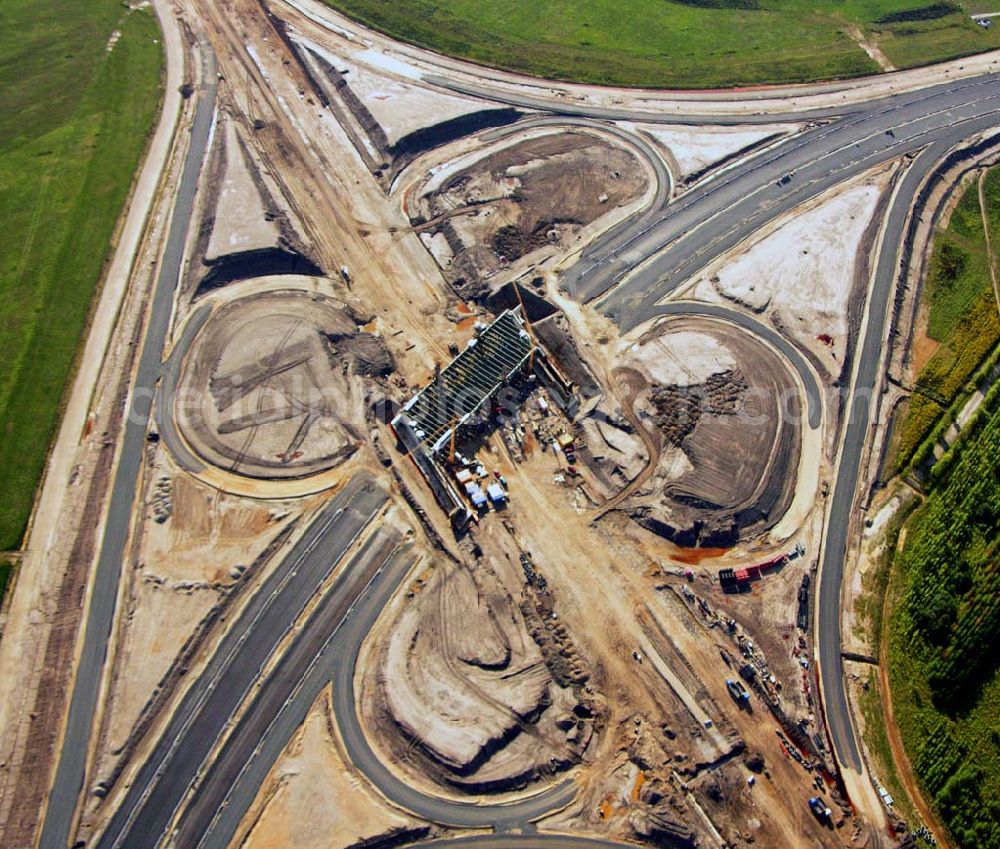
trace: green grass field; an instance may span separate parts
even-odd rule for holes
[[[1000,12],[1000,0],[967,0],[962,5],[969,14],[984,14]]]
[[[996,473],[1000,442],[1000,385],[989,392],[980,413],[937,474],[926,501],[907,522],[905,544],[894,559],[889,623],[889,671],[896,719],[915,770],[926,794],[962,849],[1000,849],[1000,478]]]
[[[851,36],[853,29],[880,46],[891,62],[901,69],[1000,47],[1000,25],[986,31],[975,24],[957,3],[928,0],[824,0],[811,4],[790,0],[501,0],[485,4],[477,0],[325,0],[330,6],[396,38],[480,63],[546,77],[609,84],[686,88],[706,88],[768,83],[790,83],[870,74],[880,69]]]
[[[965,389],[968,381],[980,364],[1000,342],[1000,320],[989,270],[987,250],[977,184],[973,182],[964,192],[947,227],[937,232],[922,296],[928,311],[927,335],[941,345],[916,376],[916,391],[910,399],[906,417],[901,421],[896,453],[896,468],[905,467],[922,441],[929,435],[949,404]],[[994,168],[987,174],[984,189],[993,249],[1000,248],[1000,169]]]
[[[0,506],[0,550],[15,549],[20,543],[50,442],[57,428],[60,408],[113,232],[159,107],[163,57],[157,22],[150,10],[130,10],[118,0],[6,0],[0,7],[0,206],[4,221],[4,237],[0,245],[0,473],[5,478]],[[109,39],[116,30],[122,35],[109,50]]]

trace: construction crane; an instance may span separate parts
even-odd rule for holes
[[[534,361],[536,352],[540,348],[540,344],[528,317],[521,293],[519,284],[515,281],[510,284],[513,288],[518,300],[521,310],[521,315],[530,338],[532,342],[532,349],[529,355],[529,371],[534,371]],[[563,381],[568,384],[573,383],[566,376],[563,370],[555,360],[550,357],[547,361],[548,365],[558,373]]]
[[[448,459],[449,465],[454,465],[456,456],[456,439],[458,420],[457,416],[452,419],[450,424],[451,430],[449,444],[449,448]]]
[[[538,344],[526,310],[518,283],[514,280],[511,284],[517,297],[521,310],[521,315],[524,321],[526,327],[534,343]]]

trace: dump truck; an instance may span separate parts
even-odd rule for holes
[[[822,796],[809,798],[809,806],[812,812],[817,819],[824,822],[829,822],[832,818],[833,812],[827,805]]]
[[[749,705],[750,695],[741,682],[733,679],[726,679],[726,685],[730,695],[739,706]]]

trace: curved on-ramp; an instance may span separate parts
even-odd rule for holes
[[[923,150],[906,175],[888,215],[883,242],[895,248],[901,243],[906,216],[920,182],[952,143],[1000,121],[995,90],[1000,77],[994,73],[844,108],[787,114],[788,121],[822,116],[840,118],[827,127],[805,133],[768,156],[688,194],[679,203],[662,206],[662,221],[643,212],[608,233],[584,254],[591,266],[605,266],[581,287],[592,300],[624,280],[614,293],[624,311],[612,315],[625,330],[660,315],[697,314],[733,321],[777,347],[796,367],[806,388],[810,427],[818,427],[823,413],[819,385],[800,352],[779,334],[750,317],[717,305],[657,303],[683,280],[756,229],[812,196],[882,161]],[[861,769],[860,756],[848,710],[840,652],[840,591],[851,516],[868,428],[898,250],[881,252],[869,301],[869,319],[855,364],[854,393],[841,447],[822,556],[817,638],[827,722],[838,759],[849,768]],[[118,468],[71,704],[67,729],[40,844],[47,849],[65,848],[84,774],[85,761],[107,643],[146,426],[139,409],[138,424],[130,419]],[[429,820],[455,827],[517,829],[571,802],[577,789],[571,778],[530,798],[501,805],[480,805],[433,797],[404,783],[381,762],[368,743],[355,708],[354,674],[361,643],[399,583],[384,579],[365,594],[345,628],[346,645],[334,671],[334,709],[348,754],[388,799]],[[173,291],[214,104],[215,70],[207,72],[156,291],[147,341],[142,351],[135,393],[139,396],[156,381]],[[650,113],[510,98],[488,88],[456,84],[424,75],[425,82],[578,120],[657,120]],[[503,834],[424,842],[428,849],[510,847],[563,849],[622,846],[613,842],[559,835]],[[667,116],[661,120],[671,123],[757,123],[756,117]],[[784,190],[775,180],[795,169],[800,175]],[[898,139],[891,131],[907,126]]]
[[[837,758],[841,765],[858,772],[863,769],[860,751],[851,718],[841,654],[841,593],[851,520],[860,476],[863,450],[868,437],[872,405],[882,351],[882,340],[891,301],[909,213],[921,183],[947,152],[949,144],[940,142],[925,149],[910,167],[901,182],[888,212],[875,274],[869,297],[869,314],[864,336],[858,347],[847,421],[837,465],[837,473],[828,514],[820,568],[817,607],[817,648],[825,718]]]
[[[1000,119],[1000,75],[993,74],[981,79],[933,89],[922,98],[872,104],[869,109],[796,136],[770,151],[687,193],[667,206],[653,220],[633,221],[632,226],[610,238],[602,237],[587,247],[578,262],[565,273],[563,286],[577,298],[587,302],[601,297],[599,307],[626,330],[645,320],[644,316],[656,303],[706,266],[713,259],[732,248],[770,222],[820,194],[876,166],[905,155],[914,155],[927,145],[947,137],[957,141],[995,125]]]
[[[618,842],[604,839],[549,833],[533,833],[531,834],[507,834],[479,835],[447,839],[440,839],[410,844],[410,849],[621,849],[634,848],[636,844]]]
[[[403,575],[388,575],[361,600],[340,637],[340,654],[333,676],[333,708],[342,741],[352,763],[363,772],[385,797],[394,803],[429,821],[448,826],[470,828],[492,827],[501,830],[524,826],[545,815],[563,808],[573,800],[577,791],[575,780],[568,779],[549,789],[520,800],[498,804],[463,802],[427,794],[405,783],[386,767],[369,743],[358,714],[355,687],[356,666],[362,643],[402,580]]]
[[[202,849],[224,849],[228,847],[272,767],[306,717],[320,692],[333,682],[333,709],[339,733],[350,759],[388,800],[426,820],[453,827],[531,830],[531,821],[566,806],[576,793],[572,780],[532,797],[502,805],[464,803],[425,794],[397,778],[383,764],[367,742],[357,714],[353,681],[359,648],[373,625],[413,568],[416,559],[404,544],[384,561],[364,564],[365,553],[361,551],[344,574],[367,568],[372,574],[362,591],[329,600],[329,605],[350,605],[332,629],[307,625],[302,633],[314,650],[313,663],[286,688],[291,693],[263,734],[256,735],[257,745],[251,752],[245,744],[233,753],[224,775],[213,776],[218,764],[211,766],[209,774],[182,815],[177,836],[180,846]],[[518,839],[496,844],[513,849],[524,844]],[[545,843],[559,849],[571,844]],[[211,797],[201,797],[208,787]]]

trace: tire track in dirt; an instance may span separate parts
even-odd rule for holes
[[[618,493],[610,498],[596,510],[592,521],[596,521],[617,507],[649,480],[658,465],[661,453],[659,443],[643,425],[634,411],[634,403],[637,396],[645,387],[645,381],[639,372],[630,368],[615,369],[616,383],[628,388],[626,394],[619,399],[623,413],[640,437],[646,450],[648,460],[642,471]]]

